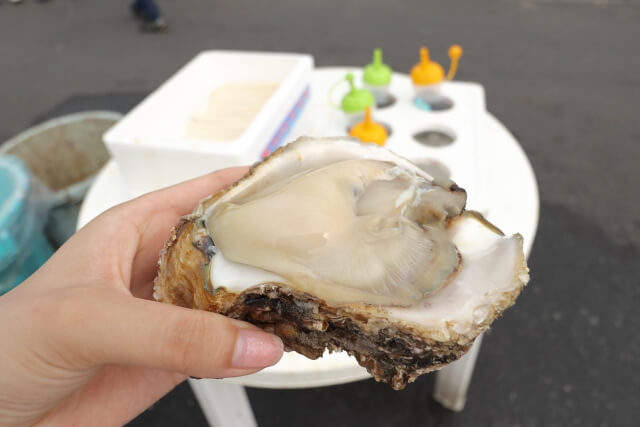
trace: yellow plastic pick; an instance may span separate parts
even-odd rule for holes
[[[383,147],[388,137],[387,130],[381,124],[374,122],[371,118],[371,111],[369,107],[365,111],[364,120],[354,125],[349,131],[349,135],[358,139],[363,142],[370,143],[374,143]]]

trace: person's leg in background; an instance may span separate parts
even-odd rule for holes
[[[135,0],[131,6],[133,12],[136,18],[142,22],[141,29],[144,31],[152,32],[165,31],[168,27],[167,23],[154,0]]]

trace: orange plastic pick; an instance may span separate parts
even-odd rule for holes
[[[452,45],[449,49],[448,53],[451,61],[449,70],[447,76],[447,80],[452,80],[456,73],[458,66],[459,60],[463,53],[462,47],[458,45]]]
[[[383,147],[388,137],[388,133],[384,126],[376,122],[371,119],[371,111],[369,107],[365,111],[364,120],[354,125],[349,131],[349,135],[358,139],[363,142],[370,143],[374,143]]]
[[[439,63],[430,60],[428,49],[423,46],[420,50],[420,60],[411,70],[410,75],[414,85],[423,86],[431,85],[440,83],[444,78],[444,69]]]

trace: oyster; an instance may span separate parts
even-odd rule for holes
[[[312,139],[306,137],[279,149],[229,188],[202,201],[195,211],[176,226],[161,255],[154,295],[157,300],[178,305],[212,311],[253,323],[280,336],[287,347],[315,360],[326,351],[347,351],[378,380],[400,390],[419,375],[439,368],[463,355],[475,340],[503,310],[512,305],[529,278],[520,235],[507,237],[477,213],[465,211],[466,193],[450,180],[435,178],[403,158],[383,148],[346,139]]]

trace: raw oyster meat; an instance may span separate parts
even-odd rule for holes
[[[341,138],[310,139],[305,137],[277,150],[232,186],[202,201],[192,214],[180,220],[161,254],[154,295],[157,300],[191,308],[213,311],[257,325],[280,336],[287,347],[315,360],[326,351],[347,351],[378,380],[400,390],[419,375],[441,367],[461,357],[491,322],[513,303],[529,278],[520,235],[506,236],[477,213],[465,211],[466,193],[449,179],[434,178],[405,159],[381,147]]]

